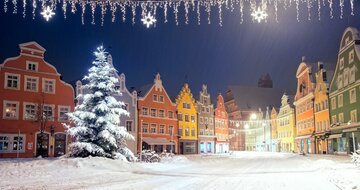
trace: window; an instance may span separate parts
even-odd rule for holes
[[[142,133],[148,133],[148,124],[147,123],[143,123],[142,126]]]
[[[340,113],[338,117],[339,117],[339,123],[344,123],[344,114],[342,113]]]
[[[341,89],[343,86],[343,82],[342,75],[340,75],[338,76],[337,85],[338,89]]]
[[[182,133],[182,128],[179,128],[178,131],[179,136],[180,136],[184,135]]]
[[[43,112],[46,119],[47,120],[53,120],[54,118],[54,116],[53,105],[43,105]]]
[[[190,103],[187,103],[187,109],[191,109]]]
[[[157,129],[155,128],[157,128],[156,124],[151,124],[150,131],[150,133],[157,133]]]
[[[68,121],[68,117],[67,113],[69,113],[70,109],[70,107],[68,106],[59,106],[59,121]]]
[[[213,118],[209,118],[209,124],[212,125],[213,125]]]
[[[351,118],[351,122],[357,122],[357,110],[355,109],[356,110],[352,110],[350,113]]]
[[[5,73],[5,88],[8,89],[12,89],[19,90],[20,88],[20,75],[17,74]]]
[[[203,117],[199,117],[200,124],[203,124]]]
[[[182,112],[178,113],[178,119],[179,121],[183,121],[182,113],[180,113]]]
[[[164,96],[161,96],[160,94],[159,98],[159,102],[164,102]]]
[[[148,108],[143,107],[142,110],[142,115],[148,115]]]
[[[343,69],[344,67],[344,58],[341,58],[340,61],[340,69]]]
[[[127,131],[130,132],[134,131],[133,130],[132,127],[132,123],[134,122],[131,121],[126,121],[126,125],[125,123],[126,127],[125,125]]]
[[[206,108],[206,112],[209,113],[210,113],[210,109],[208,108]]]
[[[195,129],[193,127],[191,130],[191,136],[195,136]]]
[[[160,135],[161,134],[165,134],[165,125],[160,125],[159,130]]]
[[[165,116],[165,111],[163,110],[159,110],[159,117],[164,118]]]
[[[42,88],[43,86],[43,92],[48,93],[55,93],[55,80],[53,79],[43,79],[43,83]]]
[[[151,109],[151,115],[152,117],[156,117],[156,109]]]
[[[155,93],[153,96],[153,101],[156,102],[158,101],[158,97]]]
[[[189,122],[189,115],[187,114],[185,114],[185,121],[188,122]]]
[[[336,115],[333,115],[332,118],[332,123],[335,124],[337,123],[337,119]]]
[[[336,100],[334,96],[332,99],[331,97],[331,108],[332,110],[336,109]]]
[[[173,116],[173,111],[168,111],[168,118],[171,118],[172,120]]]
[[[194,124],[195,120],[195,116],[193,115],[191,115],[191,122],[193,122]]]
[[[344,75],[343,73],[344,77],[343,82],[344,87],[346,87],[348,85],[349,81],[349,69],[347,68],[344,69]]]
[[[354,60],[354,50],[351,50],[349,53],[349,63],[352,63]]]
[[[24,120],[32,120],[36,119],[37,107],[37,105],[33,103],[24,103],[24,117],[23,115]]]
[[[27,64],[26,69],[32,71],[37,71],[37,63],[33,62],[31,62],[27,61],[26,66]]]
[[[343,106],[343,95],[341,94],[339,95],[338,96],[338,106],[339,108]]]
[[[35,77],[25,76],[25,91],[32,91],[37,92],[38,90],[38,77]]]
[[[6,119],[18,119],[19,106],[19,102],[13,101],[4,101],[3,118]]]
[[[24,152],[25,150],[25,135],[19,134],[21,135],[15,134],[0,134],[0,153],[9,153]]]
[[[351,83],[355,82],[355,69],[356,71],[355,66],[353,66],[350,70],[349,83]]]
[[[185,131],[185,136],[189,136],[189,128],[186,128]]]
[[[187,108],[187,105],[184,101],[183,106],[183,108]]]
[[[356,101],[356,88],[354,88],[350,90],[349,93],[350,100],[350,104],[353,103],[357,102]]]
[[[168,133],[171,137],[173,134],[173,132],[174,126],[169,126]]]

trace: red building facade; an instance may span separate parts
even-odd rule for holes
[[[29,157],[40,156],[47,157],[60,156],[65,154],[67,150],[68,139],[63,124],[68,122],[67,112],[73,111],[74,107],[74,91],[72,86],[61,80],[61,75],[57,72],[56,68],[45,61],[44,58],[45,49],[35,42],[27,42],[19,45],[20,49],[20,55],[16,57],[6,59],[0,66],[0,140],[0,157]]]
[[[176,106],[169,97],[165,89],[162,84],[162,81],[159,74],[156,74],[153,85],[148,85],[138,90],[139,94],[138,103],[138,122],[139,126],[138,139],[138,150],[146,150],[148,149],[153,150],[159,153],[165,151],[169,152],[178,153],[178,129],[176,113]]]
[[[229,151],[229,135],[228,118],[228,114],[225,109],[224,100],[221,94],[219,94],[217,98],[217,106],[215,110],[215,125],[216,145],[216,153],[228,153]]]

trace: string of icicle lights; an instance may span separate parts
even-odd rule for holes
[[[315,17],[320,20],[324,8],[328,9],[330,18],[336,17],[333,12],[335,8],[339,9],[339,17],[343,19],[345,6],[350,6],[351,15],[354,15],[354,0],[153,0],[155,1],[147,0],[4,0],[4,12],[12,11],[15,14],[22,11],[23,17],[26,17],[27,6],[32,6],[32,16],[35,20],[35,16],[41,12],[45,19],[49,20],[55,13],[57,8],[62,10],[65,20],[68,12],[74,13],[81,12],[82,24],[85,24],[84,17],[86,11],[91,11],[92,24],[95,24],[95,13],[101,11],[101,25],[104,25],[104,18],[106,14],[111,14],[111,21],[115,23],[119,11],[121,19],[124,23],[128,18],[135,25],[137,18],[136,12],[141,10],[141,17],[138,21],[142,22],[148,26],[155,24],[157,17],[157,13],[162,12],[163,22],[168,23],[168,14],[174,14],[175,24],[179,25],[180,11],[184,16],[185,25],[189,23],[189,12],[195,12],[197,24],[203,23],[201,14],[206,14],[207,18],[205,23],[211,24],[211,16],[212,12],[216,11],[218,18],[218,24],[222,27],[222,17],[223,11],[231,11],[229,12],[239,11],[240,15],[239,22],[243,24],[247,11],[250,11],[252,21],[257,22],[265,22],[271,18],[278,22],[278,11],[284,11],[290,7],[296,6],[296,15],[297,21],[300,21],[300,12],[307,8],[307,19],[310,20]],[[317,15],[313,15],[316,8]],[[128,10],[131,14],[131,18],[129,18]],[[8,9],[12,6],[12,10]]]

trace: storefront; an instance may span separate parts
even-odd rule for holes
[[[329,136],[328,145],[328,150],[329,154],[339,154],[343,155],[350,154],[356,150],[360,148],[359,142],[360,136],[360,126],[351,126],[349,127],[345,126],[341,126],[332,130],[332,134]]]
[[[199,145],[199,149],[200,153],[204,154],[209,153],[214,153],[215,147],[215,142],[213,141],[202,141],[204,140],[200,141]]]
[[[305,135],[307,136],[299,136],[295,138],[295,142],[297,147],[298,147],[298,152],[301,153],[307,153],[307,154],[311,153],[315,153],[315,138],[310,135]]]
[[[180,154],[196,154],[198,153],[197,148],[197,141],[195,140],[180,140],[180,141],[179,145],[180,143],[179,151],[180,149]]]
[[[229,153],[229,143],[225,142],[220,142],[216,144],[216,153]]]
[[[157,152],[155,153],[170,152],[176,153],[176,146],[175,142],[171,142],[171,141],[165,138],[158,138],[144,137],[143,139],[142,146],[142,150],[151,150]]]

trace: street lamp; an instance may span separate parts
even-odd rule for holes
[[[140,163],[142,160],[142,151],[143,145],[142,147],[142,142],[143,138],[142,140],[143,136],[143,121],[141,118],[140,136]]]
[[[255,113],[252,113],[250,117],[251,120],[256,120],[257,117]]]

